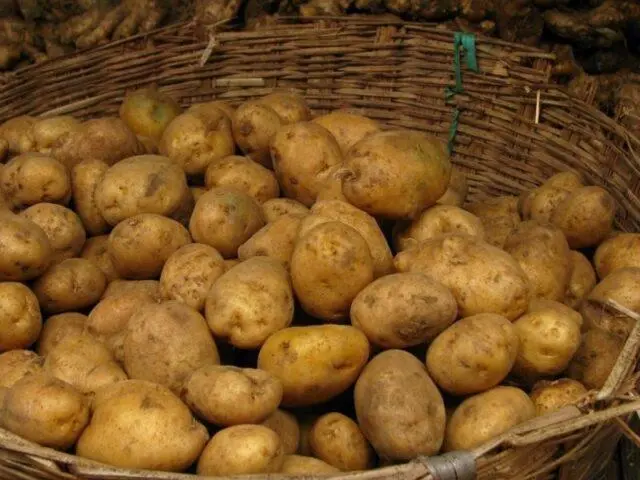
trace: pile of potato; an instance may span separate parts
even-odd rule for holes
[[[331,474],[408,461],[417,456],[477,447],[517,424],[575,402],[603,385],[632,326],[630,320],[603,307],[608,298],[640,311],[640,234],[613,231],[615,201],[603,188],[585,185],[578,174],[563,171],[520,197],[497,197],[468,202],[466,176],[451,164],[441,141],[418,131],[390,129],[353,111],[341,110],[313,118],[303,98],[283,91],[233,107],[222,102],[198,103],[185,110],[154,88],[129,93],[118,116],[81,121],[66,116],[49,118],[18,117],[0,125],[0,193],[0,426],[33,442],[115,466],[216,475],[260,473]]]

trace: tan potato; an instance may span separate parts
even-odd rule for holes
[[[558,206],[571,195],[571,191],[562,188],[546,185],[540,187],[529,192],[525,192],[520,196],[519,205],[519,210],[524,220],[534,220],[540,223],[545,224],[550,223],[551,217]]]
[[[568,378],[562,378],[554,381],[539,381],[534,385],[530,396],[536,408],[537,415],[541,416],[546,414],[576,403],[588,393],[587,389],[578,381]]]
[[[128,380],[107,386],[100,390],[94,399],[93,414],[90,423],[78,441],[76,451],[78,456],[115,466],[126,468],[171,471],[183,471],[196,461],[209,437],[206,428],[195,420],[185,404],[165,387],[149,382]]]
[[[452,167],[450,181],[447,189],[441,198],[436,203],[440,205],[448,205],[462,207],[466,200],[468,192],[468,187],[466,175],[459,169],[455,167]]]
[[[31,220],[5,210],[0,212],[0,243],[2,247],[2,255],[0,255],[0,281],[26,281],[38,277],[47,269],[51,261],[52,249],[45,232]]]
[[[272,167],[271,157],[269,151],[269,145],[279,129],[285,122],[274,109],[258,100],[251,100],[243,103],[236,110],[232,118],[232,126],[233,138],[240,149],[253,160],[268,168]]]
[[[416,247],[399,253],[395,258],[394,262],[398,272],[419,272],[430,276],[450,289],[456,298],[460,316],[466,317],[482,313],[493,313],[504,316],[511,320],[518,318],[527,308],[530,298],[530,289],[527,277],[519,265],[509,254],[474,237],[453,234],[439,237],[423,242]]]
[[[95,200],[97,208],[104,219],[113,226],[126,219],[142,213],[151,213],[168,216],[180,213],[189,192],[185,174],[178,164],[165,157],[154,155],[141,155],[128,158],[119,162],[108,169],[95,189]]]
[[[320,475],[339,474],[340,470],[319,459],[313,457],[293,454],[288,454],[284,456],[284,461],[280,471],[282,474],[289,475],[309,475],[313,476]]]
[[[578,309],[584,299],[591,291],[595,286],[597,282],[595,270],[587,258],[581,252],[570,250],[571,273],[565,294],[564,303],[573,309]]]
[[[132,279],[152,279],[160,276],[163,266],[173,253],[192,241],[186,228],[176,221],[160,215],[147,213],[134,216],[119,223],[112,231],[109,236],[108,251],[116,270],[121,277]]]
[[[247,474],[272,473],[280,472],[284,459],[281,441],[275,432],[266,427],[258,425],[236,425],[222,430],[215,434],[206,446],[198,461],[197,468],[198,475],[207,476],[221,476]]]
[[[347,153],[351,147],[367,136],[381,131],[381,127],[379,123],[355,112],[345,109],[341,109],[315,118],[313,122],[322,126],[328,130],[335,138],[343,153]]]
[[[0,187],[10,205],[14,208],[22,208],[42,202],[67,204],[71,197],[71,181],[69,173],[61,163],[49,156],[38,153],[26,153],[9,160],[0,172]]]
[[[42,318],[36,296],[28,287],[21,283],[15,282],[0,282],[0,352],[16,349],[24,349],[35,343],[42,329]]]
[[[87,316],[76,312],[68,312],[52,316],[47,318],[40,335],[38,339],[36,350],[40,356],[46,357],[53,348],[65,338],[75,336],[84,332],[87,321]]]
[[[167,126],[173,119],[181,113],[181,109],[177,102],[167,94],[161,92],[154,87],[135,90],[127,93],[119,109],[119,116],[135,134],[141,136],[158,140]]]
[[[204,420],[215,425],[226,426],[245,424],[258,424],[274,413],[280,403],[283,393],[282,382],[270,373],[258,369],[240,368],[231,366],[205,365],[192,373],[186,381],[182,391],[181,396],[194,413]]]
[[[310,431],[310,446],[315,457],[342,471],[352,471],[365,470],[372,467],[374,459],[374,454],[372,449],[357,423],[348,417],[338,412],[331,412],[320,417],[313,425]]]
[[[559,188],[563,188],[569,191],[573,191],[578,189],[584,186],[584,182],[582,176],[578,172],[572,171],[566,171],[555,174],[545,181],[544,185]]]
[[[341,222],[331,221],[314,227],[297,241],[291,260],[291,277],[294,290],[303,309],[310,315],[328,321],[334,321],[344,318],[348,315],[350,306],[356,295],[374,279],[374,263],[366,240],[352,227]]]
[[[237,258],[232,258],[230,259],[225,259],[224,262],[225,272],[230,270],[232,268],[242,262]]]
[[[329,178],[332,168],[342,163],[343,157],[339,146],[328,130],[315,123],[309,122],[301,122],[296,124],[286,125],[278,130],[270,145],[274,171],[283,192],[286,196],[307,206],[311,206]]]
[[[583,328],[584,322],[581,314],[577,311],[571,308],[566,305],[556,301],[544,299],[532,299],[527,310],[527,313],[532,313],[542,311],[547,311],[552,310],[557,315],[572,320],[581,329]]]
[[[250,258],[260,256],[266,256],[280,261],[287,270],[290,268],[290,262],[298,235],[303,216],[294,214],[286,214],[267,224],[259,230],[248,240],[238,248],[238,257],[241,262]]]
[[[145,304],[137,312],[132,315],[127,323],[124,341],[124,362],[125,370],[130,378],[152,381],[166,386],[176,393],[180,392],[184,382],[193,371],[205,365],[219,364],[220,360],[216,345],[207,326],[205,319],[195,310],[179,302],[171,301],[160,304]]]
[[[304,98],[296,93],[283,91],[284,92],[275,92],[260,98],[256,100],[260,105],[265,105],[271,108],[275,111],[285,124],[291,124],[311,120],[311,112]]]
[[[162,298],[160,292],[160,288],[159,281],[155,280],[126,280],[116,279],[109,284],[102,297],[104,299],[113,296],[131,292],[131,293],[138,292],[145,293],[151,296],[155,300],[160,301]]]
[[[279,197],[279,186],[274,173],[261,165],[246,157],[241,156],[231,155],[218,160],[210,164],[207,168],[205,174],[205,184],[207,189],[222,187],[223,188],[234,188],[245,193],[254,198],[257,202],[261,204],[270,199]]]
[[[344,168],[342,163],[332,167],[328,172],[326,177],[316,197],[316,202],[336,200],[349,203],[342,190],[342,178],[348,173]]]
[[[518,212],[518,197],[512,196],[490,197],[470,204],[466,209],[481,219],[485,232],[484,240],[491,245],[501,248],[503,248],[507,238],[521,221],[520,215]]]
[[[93,237],[87,239],[80,254],[81,257],[91,261],[103,272],[108,283],[113,281],[120,278],[120,277],[116,270],[108,250],[108,235],[103,235],[99,236]]]
[[[488,390],[496,386],[504,380],[514,365],[519,349],[519,339],[514,326],[507,318],[493,314],[480,314],[464,318],[447,328],[429,345],[426,357],[426,366],[432,378],[441,389],[451,394],[459,396],[473,394]]]
[[[621,233],[613,237],[607,239],[599,245],[595,253],[594,262],[598,276],[601,279],[618,269],[630,267],[640,268],[640,234],[636,233]]]
[[[354,395],[355,406],[358,422],[363,433],[381,458],[397,461],[408,461],[420,455],[434,455],[439,451],[443,441],[446,421],[444,403],[440,393],[421,362],[409,353],[401,350],[387,350],[374,357],[365,368],[356,383]]]
[[[303,216],[309,213],[309,209],[298,201],[287,198],[277,198],[268,200],[262,204],[262,208],[265,220],[268,223],[274,222],[278,217],[285,215],[301,215]]]
[[[215,188],[207,192],[198,200],[189,224],[189,230],[195,242],[201,243],[212,246],[225,258],[237,257],[237,249],[265,224],[264,216],[259,204],[253,198],[246,194],[235,190],[223,188]]]
[[[33,128],[37,121],[35,118],[27,115],[22,115],[9,119],[0,126],[0,139],[2,139],[7,143],[7,147],[9,152],[18,154],[33,151],[35,144],[35,140],[33,134]]]
[[[0,354],[0,390],[3,388],[9,388],[23,378],[30,375],[42,372],[42,367],[45,359],[33,352],[28,350],[11,350]],[[0,402],[0,409],[3,407]]]
[[[71,181],[74,205],[75,210],[81,219],[87,232],[91,235],[100,235],[109,231],[110,227],[101,214],[96,202],[95,195],[96,188],[103,178],[109,167],[105,162],[99,160],[89,159],[81,162],[74,166],[71,172]]]
[[[220,110],[224,113],[231,119],[235,111],[234,107],[228,103],[223,101],[210,101],[212,102],[207,102],[192,104],[186,111],[186,113],[190,113],[195,112],[202,110],[208,111],[213,108],[216,108]]]
[[[50,153],[53,146],[59,138],[65,134],[79,129],[81,122],[77,119],[67,114],[62,116],[55,116],[41,119],[37,119],[33,126],[32,131],[34,145],[33,150],[43,153]]]
[[[58,313],[81,310],[92,306],[98,302],[106,287],[106,279],[101,270],[88,260],[79,258],[71,258],[54,265],[35,281],[32,287],[43,311],[50,313]]]
[[[287,455],[293,455],[298,449],[300,437],[300,428],[297,419],[293,414],[281,409],[277,409],[260,424],[267,427],[268,427],[278,434],[281,440],[284,454]]]
[[[63,206],[51,203],[39,203],[28,208],[19,213],[20,215],[30,220],[40,227],[45,233],[52,248],[51,259],[51,264],[59,263],[64,260],[78,256],[82,249],[86,240],[86,233],[82,222],[79,216],[73,211]]]
[[[624,345],[624,341],[620,338],[615,336],[604,330],[595,328],[587,331],[582,337],[582,340],[579,348],[572,359],[567,370],[568,377],[578,381],[589,389],[601,389],[604,385],[610,374]]]
[[[470,450],[477,447],[507,431],[517,425],[533,418],[536,414],[536,409],[533,403],[524,391],[514,387],[504,386],[499,386],[485,392],[467,398],[457,407],[449,419],[446,430],[446,435],[443,449],[447,451]]]
[[[258,368],[271,373],[282,381],[284,390],[282,406],[301,406],[318,404],[333,398],[343,392],[354,383],[369,357],[369,344],[363,333],[351,326],[333,325],[322,325],[318,326],[290,327],[279,331],[270,336],[261,348],[258,358]]]
[[[89,421],[89,409],[88,402],[84,395],[68,384],[45,373],[35,373],[26,376],[17,382],[6,392],[0,414],[2,418],[2,427],[18,435],[27,440],[37,443],[42,446],[64,450],[68,449],[75,443]]]
[[[207,192],[207,189],[203,187],[190,187],[190,190],[192,194],[192,196],[194,200],[194,204],[196,203],[203,194]]]
[[[443,285],[420,273],[400,273],[385,276],[376,280],[364,288],[354,299],[350,308],[350,318],[353,326],[363,331],[371,343],[386,349],[395,348],[405,348],[429,342],[454,322],[457,316],[457,303],[452,293]]]

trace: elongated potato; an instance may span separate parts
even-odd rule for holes
[[[240,262],[256,256],[266,256],[280,261],[287,270],[290,266],[290,262],[298,235],[303,216],[292,214],[286,214],[267,224],[259,230],[248,240],[238,248],[238,257]]]
[[[622,233],[606,240],[599,245],[594,256],[594,262],[599,278],[602,279],[614,271],[621,268],[633,267],[640,268],[640,234],[636,233]]]
[[[564,303],[574,309],[578,309],[586,296],[590,293],[597,283],[596,273],[593,267],[587,258],[581,252],[570,250],[571,273],[565,294]]]
[[[76,213],[79,215],[86,230],[91,235],[100,235],[108,232],[110,227],[101,214],[96,202],[95,195],[96,188],[109,168],[108,164],[102,161],[93,159],[89,159],[81,162],[74,166],[71,172],[71,180],[73,199]]]
[[[35,343],[42,329],[42,318],[37,297],[28,287],[21,283],[15,282],[0,282],[0,353],[9,350],[26,348]]]
[[[537,415],[540,416],[560,409],[565,406],[575,404],[588,393],[587,389],[578,381],[568,378],[563,378],[553,381],[539,381],[534,385],[530,396],[536,408]]]
[[[271,223],[281,216],[291,214],[304,216],[309,213],[309,209],[298,201],[287,198],[275,198],[266,201],[262,204],[262,208],[265,220],[267,223]]]
[[[255,162],[247,157],[231,155],[218,160],[210,164],[207,168],[205,174],[205,184],[208,189],[221,187],[226,188],[235,188],[249,195],[261,204],[270,199],[279,197],[279,186],[275,176],[272,171]]]
[[[44,357],[62,340],[67,337],[75,336],[84,332],[87,321],[87,316],[76,312],[66,312],[68,313],[57,314],[46,319],[37,343],[37,350],[38,354]]]
[[[328,130],[335,138],[342,151],[346,154],[350,149],[354,145],[367,136],[380,131],[381,127],[379,123],[375,121],[348,109],[341,109],[315,118],[313,122],[322,126]]]
[[[120,277],[116,270],[108,250],[108,235],[99,235],[101,236],[92,237],[87,239],[80,254],[81,258],[85,258],[95,264],[104,274],[108,283],[120,278]]]
[[[22,216],[16,215],[7,210],[0,210],[0,242],[3,246],[0,258],[0,281],[25,281],[30,280],[42,274],[50,265],[52,253],[52,248],[45,232],[40,227],[30,220]]]

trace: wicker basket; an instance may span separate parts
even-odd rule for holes
[[[56,61],[18,70],[0,78],[0,122],[20,114],[44,115],[71,114],[86,118],[96,114],[115,113],[127,89],[154,83],[186,104],[217,98],[237,102],[279,89],[291,89],[303,94],[317,114],[348,105],[391,126],[425,130],[447,141],[453,136],[453,162],[469,174],[470,196],[514,194],[534,186],[555,172],[570,169],[582,172],[589,182],[607,187],[619,203],[618,228],[638,232],[640,225],[640,160],[634,153],[640,150],[640,142],[599,111],[567,95],[548,82],[553,56],[535,49],[486,38],[477,39],[475,47],[480,72],[468,71],[461,62],[462,87],[446,100],[445,90],[456,85],[454,70],[454,33],[415,24],[357,20],[281,26],[253,32],[222,32],[204,42],[196,39],[193,25],[180,25]],[[640,336],[640,326],[633,331],[606,386],[583,403],[527,423],[473,451],[359,473],[344,474],[336,478],[371,480],[387,478],[434,480],[466,479],[587,479],[607,463],[631,413],[640,407],[634,373]],[[0,429],[0,479],[189,479],[193,476],[116,469],[32,444]]]

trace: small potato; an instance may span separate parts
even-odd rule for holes
[[[281,470],[284,460],[282,445],[276,433],[266,427],[258,425],[236,425],[222,430],[213,436],[204,449],[198,461],[197,468],[198,475],[207,476],[230,476],[244,474],[275,473]]]
[[[618,269],[630,267],[640,268],[640,233],[621,233],[606,240],[599,245],[594,256],[594,262],[599,279],[603,279],[612,272]]]
[[[86,233],[82,222],[79,216],[71,210],[63,206],[51,203],[39,203],[28,208],[19,213],[20,215],[30,220],[40,227],[46,234],[52,248],[51,263],[55,264],[67,259],[75,257],[79,255],[83,247],[86,240]]]
[[[564,303],[573,309],[578,309],[584,299],[591,291],[597,283],[596,274],[593,267],[589,261],[581,252],[571,250],[570,257],[571,273],[565,294]]]
[[[603,330],[597,329],[588,330],[583,336],[579,348],[572,359],[567,369],[568,377],[578,381],[588,389],[601,389],[604,385],[610,374],[624,345],[623,340]]]
[[[357,329],[350,326],[334,325],[321,325],[319,326],[291,327],[279,331],[270,336],[261,348],[258,358],[258,368],[271,373],[282,381],[284,390],[282,406],[304,406],[318,404],[333,398],[343,392],[354,383],[369,357],[369,344],[364,334]]]
[[[371,343],[386,349],[395,348],[405,348],[429,342],[454,322],[457,316],[457,303],[452,293],[443,285],[420,273],[400,273],[385,276],[376,280],[364,288],[354,299],[350,308],[350,318],[353,326],[363,331]]]
[[[39,276],[47,269],[51,261],[52,249],[46,234],[38,225],[28,219],[5,210],[0,212],[0,245],[2,245],[2,255],[0,255],[0,281],[27,281]]]
[[[468,192],[468,187],[466,175],[459,169],[455,167],[452,167],[449,185],[443,196],[437,201],[437,204],[442,205],[448,205],[462,207],[465,203]]]
[[[6,393],[0,413],[3,428],[41,446],[65,450],[69,448],[75,443],[89,421],[89,409],[88,402],[84,395],[68,384],[45,373],[35,373],[24,377],[13,385]]]
[[[181,113],[181,109],[175,100],[168,95],[159,91],[154,87],[140,89],[127,93],[119,110],[119,116],[136,135],[155,139],[159,139],[166,127],[175,117]]]
[[[0,352],[16,349],[24,349],[35,343],[42,329],[42,318],[37,297],[25,284],[14,282],[0,282]]]
[[[223,188],[215,188],[204,194],[197,202],[189,223],[189,230],[195,242],[201,243],[212,246],[225,258],[237,257],[237,249],[265,224],[264,216],[259,204],[253,198],[246,194],[235,190]]]
[[[278,434],[281,440],[284,454],[287,455],[295,454],[298,448],[300,437],[300,429],[296,417],[292,414],[284,410],[276,409],[273,413],[262,422],[261,425],[268,427]]]
[[[546,414],[576,403],[588,393],[587,389],[578,381],[568,378],[563,378],[553,381],[542,381],[538,382],[534,385],[530,396],[536,408],[537,415],[541,416]]]
[[[177,300],[199,311],[203,311],[207,295],[215,281],[225,272],[224,260],[217,250],[207,245],[195,243],[183,246],[174,252],[167,260],[162,269],[160,280],[160,293],[166,300]]]
[[[15,208],[22,208],[42,202],[47,202],[63,204],[67,204],[71,197],[71,179],[69,173],[63,164],[49,156],[38,153],[26,153],[9,160],[0,172],[0,186],[8,202]]]
[[[94,399],[93,414],[90,423],[78,441],[76,451],[78,456],[115,466],[126,468],[171,471],[183,471],[196,461],[209,437],[206,428],[195,420],[185,404],[165,387],[149,382],[129,380],[107,386],[100,390]]]
[[[529,192],[526,192],[521,195],[519,203],[519,209],[524,220],[534,220],[540,223],[545,224],[550,223],[552,215],[559,205],[571,195],[571,191],[562,188],[546,185],[540,187]]]
[[[216,345],[207,326],[205,319],[195,310],[179,302],[171,301],[160,304],[145,304],[137,312],[132,315],[127,323],[124,341],[124,362],[125,370],[130,378],[152,381],[166,386],[176,393],[180,392],[184,382],[193,371],[205,365],[219,364],[220,360]]]
[[[520,215],[518,212],[518,197],[512,196],[501,196],[488,198],[471,204],[466,209],[481,219],[483,224],[485,233],[484,240],[491,245],[501,248],[503,248],[507,238],[521,221]]]
[[[5,388],[9,388],[23,378],[30,375],[42,372],[42,367],[45,359],[33,352],[28,350],[12,350],[0,354],[0,389]],[[3,405],[0,402],[0,411]]]
[[[145,293],[152,297],[153,299],[158,301],[161,300],[159,280],[126,280],[116,279],[109,284],[102,297],[104,299],[113,296],[131,292],[131,293],[138,292]]]
[[[328,321],[334,321],[342,319],[348,315],[350,306],[356,295],[374,279],[374,265],[370,251],[365,239],[352,227],[341,222],[331,221],[314,227],[297,241],[291,260],[291,275],[294,291],[304,310],[310,315]]]
[[[566,171],[555,174],[543,183],[548,186],[559,188],[563,188],[569,191],[573,191],[578,189],[584,186],[584,182],[581,175],[574,171]]]
[[[434,455],[439,451],[443,441],[446,423],[444,402],[436,386],[429,376],[423,364],[410,353],[400,350],[387,350],[374,357],[365,368],[356,383],[354,395],[355,406],[358,422],[363,433],[381,458],[397,461],[408,461],[420,455]]]
[[[234,188],[243,192],[254,198],[257,202],[261,204],[270,199],[279,197],[279,186],[274,173],[261,165],[246,157],[232,155],[218,160],[210,164],[207,168],[205,174],[205,184],[207,189],[222,187],[225,188]]]
[[[283,390],[282,383],[270,373],[257,369],[241,368],[230,366],[206,365],[193,372],[186,381],[182,391],[181,396],[190,407],[199,417],[208,422],[216,425],[225,426],[260,423],[275,412],[282,398]]]
[[[197,202],[202,195],[207,192],[207,189],[203,187],[190,187],[191,192],[195,203],[196,202]]]
[[[302,122],[281,127],[277,132],[270,145],[274,171],[283,192],[286,196],[307,206],[311,206],[329,178],[332,168],[342,163],[343,157],[339,146],[328,130],[318,124],[310,122]]]
[[[37,348],[37,353],[45,358],[53,348],[65,338],[75,336],[84,332],[87,321],[87,316],[76,312],[68,312],[49,317],[44,324],[42,331],[38,339]]]
[[[70,258],[55,265],[48,270],[34,282],[33,289],[43,311],[50,313],[57,313],[81,310],[92,306],[99,301],[106,287],[106,279],[101,270],[88,260],[79,258]]]
[[[459,320],[441,333],[429,346],[426,357],[426,365],[430,375],[440,388],[451,394],[460,396],[478,393],[494,387],[503,381],[512,369],[519,350],[519,339],[513,324],[506,318],[495,314],[479,314]]]
[[[35,140],[33,134],[33,126],[39,121],[35,118],[27,115],[22,115],[9,119],[0,126],[0,139],[4,140],[7,144],[9,152],[18,154],[33,151],[35,144]]]
[[[293,92],[275,92],[256,100],[259,104],[268,106],[275,111],[285,124],[290,124],[307,121],[311,119],[311,112],[303,97]]]
[[[284,462],[281,468],[280,473],[287,475],[309,475],[313,476],[320,475],[339,474],[340,470],[319,459],[313,457],[293,454],[288,454],[284,456]]]
[[[259,230],[248,240],[238,248],[238,258],[242,261],[258,256],[266,256],[280,261],[287,270],[290,268],[290,262],[300,227],[303,217],[299,215],[292,215],[288,214],[280,217],[274,221],[267,224]]]
[[[113,281],[120,278],[120,277],[116,270],[108,250],[108,235],[103,235],[99,236],[93,237],[87,239],[80,254],[81,257],[91,261],[103,272],[108,283]]]
[[[64,116],[56,116],[47,118],[37,119],[32,129],[33,135],[33,140],[35,144],[34,150],[43,153],[50,153],[53,146],[61,136],[79,129],[81,122],[77,119],[71,116],[66,115]]]
[[[253,160],[269,168],[272,166],[269,150],[269,146],[278,129],[286,123],[273,108],[256,100],[243,102],[236,110],[232,118],[232,126],[233,138],[240,149]]]
[[[227,115],[228,118],[231,119],[235,111],[234,107],[228,103],[223,101],[212,101],[208,102],[192,104],[186,111],[186,113],[190,113],[195,112],[202,110],[208,111],[213,108],[217,108]]]
[[[232,268],[217,279],[210,290],[206,299],[205,310],[208,324],[215,336],[225,340],[237,348],[250,349],[259,348],[270,335],[290,325],[293,319],[294,301],[289,274],[279,261],[268,257],[253,257]]]
[[[328,130],[335,138],[343,153],[347,153],[351,147],[367,136],[381,131],[381,127],[379,123],[355,112],[345,109],[341,109],[315,118],[313,122],[322,126]]]
[[[71,172],[71,179],[73,198],[75,209],[81,220],[87,232],[91,235],[100,235],[109,231],[110,227],[101,214],[96,202],[95,195],[96,188],[109,168],[108,164],[102,161],[93,159],[89,159],[81,162],[74,166]]]
[[[188,230],[175,220],[156,214],[140,214],[127,219],[118,224],[109,235],[108,251],[116,270],[121,277],[131,279],[152,279],[160,276],[163,267],[168,258],[181,247],[192,242]]]
[[[444,451],[470,450],[477,447],[518,425],[536,416],[536,409],[533,403],[524,391],[514,387],[499,386],[492,389],[465,399],[455,410],[448,421],[444,446]]]
[[[293,214],[294,215],[301,215],[303,216],[309,213],[309,209],[301,203],[291,199],[285,198],[276,198],[265,201],[262,205],[262,208],[265,220],[268,223],[274,222],[280,216]]]
[[[348,417],[338,412],[333,412],[321,416],[313,425],[310,431],[310,446],[315,457],[343,471],[352,471],[365,470],[372,467],[374,458],[374,453],[359,427],[357,423]]]

